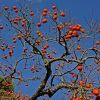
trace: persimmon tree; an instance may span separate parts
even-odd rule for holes
[[[29,92],[30,90],[29,86],[33,89],[32,96],[27,98],[19,96],[13,91],[17,100],[27,100],[28,98],[31,100],[36,100],[42,97],[47,100],[46,96],[51,99],[59,91],[61,91],[67,99],[72,100],[93,100],[94,97],[99,97],[100,93],[100,51],[100,24],[94,20],[88,21],[88,26],[83,26],[82,23],[78,23],[73,20],[68,15],[68,13],[61,10],[54,5],[50,8],[43,8],[43,10],[35,11],[31,8],[25,7],[22,8],[14,5],[13,7],[5,6],[0,10],[0,19],[2,19],[0,23],[0,74],[3,78],[10,78],[13,80],[14,88],[18,85],[22,85],[26,87]],[[1,88],[3,83],[5,79],[4,79],[0,83]],[[36,87],[35,91],[33,87]],[[8,85],[6,83],[5,87]],[[10,90],[9,93],[10,95]]]

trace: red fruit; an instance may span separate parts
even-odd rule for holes
[[[10,58],[13,54],[13,51],[11,49],[9,52],[9,53]]]
[[[79,64],[77,68],[79,71],[82,71],[83,66],[81,65],[83,64]]]
[[[40,27],[41,27],[41,23],[37,23],[37,26]]]
[[[82,48],[79,46],[77,46],[76,49],[79,50]]]
[[[1,36],[0,38],[0,42],[2,40]]]
[[[72,34],[72,37],[78,37],[79,36],[78,31],[76,34]]]
[[[93,90],[93,94],[95,95],[99,95],[100,91],[100,90],[96,88],[94,89]]]
[[[7,83],[6,86],[11,86],[12,84],[11,83]]]
[[[64,14],[66,13],[62,12],[59,14],[64,17],[66,15]]]
[[[55,20],[57,20],[58,16],[56,15],[54,15],[53,18]]]
[[[73,36],[70,35],[67,35],[66,34],[65,39],[69,39]]]
[[[7,59],[9,57],[6,55],[4,55],[4,58]]]
[[[79,81],[79,85],[83,85],[85,83],[83,81]]]
[[[40,50],[42,51],[42,54],[46,54],[48,52],[44,49]]]
[[[36,67],[35,69],[34,64],[31,68],[32,73],[34,73],[36,71]]]
[[[100,53],[100,50],[98,50],[96,51]]]
[[[86,84],[85,86],[86,88],[90,88],[92,86],[90,84]]]
[[[42,38],[43,36],[44,35],[40,32],[36,33],[38,34],[38,36]]]
[[[52,9],[56,9],[56,6],[54,5],[53,4]]]
[[[0,29],[3,29],[3,26],[0,26]]]
[[[74,73],[72,73],[72,77],[75,78],[76,76],[76,74]]]
[[[68,31],[68,35],[71,35],[72,37],[73,31],[69,30],[71,31]]]
[[[18,25],[18,22],[15,20],[13,20],[13,23]]]
[[[80,31],[80,27],[78,26],[76,26],[75,30]]]
[[[78,37],[79,35],[77,31],[73,31],[72,33],[72,37]]]
[[[38,45],[42,42],[40,40],[36,40],[36,42]]]
[[[100,43],[100,41],[96,41],[96,44],[99,45]]]
[[[42,19],[42,23],[47,23],[47,19]]]
[[[80,27],[81,29],[81,25],[79,24],[77,24],[76,27]]]
[[[72,30],[76,30],[76,26],[72,26]]]
[[[6,6],[5,5],[4,10],[8,10],[9,8],[10,7]]]
[[[13,6],[13,9],[16,10],[18,8],[15,6]]]
[[[1,48],[2,51],[5,51],[5,48]]]
[[[57,12],[53,12],[54,15],[57,15]]]
[[[47,10],[49,9],[45,8],[44,7],[43,12],[47,12],[46,13],[49,11]]]
[[[42,14],[43,16],[47,16],[47,12],[43,12]]]
[[[13,38],[13,43],[16,43],[16,38]]]
[[[73,100],[73,96],[70,96],[69,99],[72,100]]]
[[[51,59],[53,59],[53,57],[49,54],[48,53],[48,58]]]
[[[22,22],[21,25],[23,28],[25,25],[25,23]]]
[[[45,46],[48,48],[49,46],[48,42]]]
[[[21,17],[16,17],[15,19],[16,21],[20,21],[21,19]]]
[[[69,26],[69,29],[72,30],[73,30],[73,26]]]
[[[100,30],[95,31],[98,33],[100,33]]]
[[[15,48],[17,46],[12,46],[12,48]]]
[[[49,47],[48,43],[42,48],[47,49]]]
[[[91,93],[90,93],[87,95],[91,98],[93,98],[93,94]]]
[[[19,33],[17,34],[17,38],[20,40],[22,37],[23,36]]]
[[[82,100],[78,97],[76,98],[74,99],[76,100]]]
[[[34,16],[34,12],[31,11],[30,14],[30,16]]]

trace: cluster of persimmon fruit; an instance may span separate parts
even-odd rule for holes
[[[47,43],[43,46],[42,50],[41,50],[43,55],[46,55],[47,53],[47,57],[50,59],[54,59],[51,54],[48,53],[47,50],[49,48],[49,44]]]
[[[45,16],[43,17],[42,17],[41,22],[37,23],[36,25],[37,27],[41,27],[42,22],[43,23],[47,23],[48,21],[46,17],[47,15],[51,15],[53,18],[53,19],[57,20],[58,16],[59,15],[63,17],[65,16],[65,13],[62,11],[58,12],[57,9],[58,8],[54,5],[53,4],[52,9],[55,11],[51,12],[46,8],[44,8],[42,12],[42,16]],[[19,16],[18,16],[15,18],[10,20],[10,22],[16,25],[22,24],[20,25],[25,28],[26,26],[26,24],[28,20]],[[18,10],[17,6],[12,6],[12,8],[17,14],[19,12],[19,8]],[[6,11],[8,11],[10,8],[7,6],[6,5],[3,9]],[[33,17],[34,16],[34,12],[32,11],[30,11],[29,15]],[[19,34],[17,35],[18,39],[21,39],[22,35],[21,37],[21,34]],[[16,38],[13,38],[13,42],[16,43]],[[0,29],[3,29],[4,28],[1,24],[0,27]],[[42,37],[40,33],[41,32],[37,32],[40,34],[37,34],[41,37]],[[61,25],[60,27],[62,27]]]
[[[62,16],[63,18],[65,15],[65,14],[62,10],[59,14],[56,10],[57,8],[54,4],[52,7],[53,11],[54,10],[56,11],[51,12],[46,8],[43,9],[42,14],[43,18],[42,18],[41,22],[37,23],[37,26],[40,27],[41,27],[42,22],[43,23],[47,23],[48,21],[46,17],[46,16],[51,15],[51,17],[52,17],[54,21],[58,19],[58,15]]]
[[[83,28],[82,27],[80,24],[75,24],[77,25],[71,25],[67,28],[69,29],[66,35],[65,34],[65,39],[69,40],[70,39],[74,37],[78,37],[79,36],[79,32],[85,32],[85,29]]]
[[[77,84],[78,84],[79,88],[78,92],[79,91],[81,91],[81,88],[87,90],[85,91],[90,91],[88,94],[88,98],[90,98],[90,100],[92,100],[94,95],[97,97],[100,95],[100,89],[99,89],[95,87],[92,87],[94,86],[90,83],[86,83],[88,82],[85,83],[83,80],[79,80]],[[71,99],[69,100],[86,100],[88,99],[81,94],[76,94],[76,96],[75,98],[72,94],[69,98]],[[77,65],[77,68],[80,73],[83,69],[83,64],[81,63]],[[76,75],[75,73],[72,73],[72,76],[73,78],[77,76]]]
[[[100,89],[96,88],[93,88],[91,84],[87,83],[85,84],[81,79],[78,84],[79,84],[80,88],[79,86],[80,90],[82,88],[84,88],[87,92],[88,90],[92,92],[87,93],[89,94],[87,95],[90,100],[93,100],[93,96],[94,94],[97,98],[100,94]],[[76,94],[76,97],[72,96],[74,95],[70,95],[70,98],[69,96],[70,100],[87,100],[87,97],[86,97],[81,94]]]

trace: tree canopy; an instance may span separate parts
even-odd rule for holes
[[[63,95],[70,100],[91,100],[95,97],[99,98],[100,92],[100,24],[92,19],[88,21],[86,26],[82,25],[82,23],[78,23],[72,18],[68,12],[59,9],[56,5],[51,5],[53,6],[49,8],[45,8],[35,11],[32,7],[28,6],[23,7],[14,5],[15,6],[4,6],[0,11],[0,19],[2,19],[2,23],[0,23],[0,80],[0,95],[5,92],[9,95],[13,92],[14,96],[17,100],[26,100],[31,99],[29,100],[46,99],[51,98],[58,95]],[[24,91],[25,88],[31,95],[27,94],[27,96],[23,96],[23,91],[20,91],[13,88],[19,87],[17,86],[22,86]],[[16,93],[19,92],[19,94]]]

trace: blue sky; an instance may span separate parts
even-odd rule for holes
[[[34,9],[40,8],[39,9],[46,7],[50,7],[54,4],[56,4],[60,9],[64,9],[65,10],[70,11],[72,17],[73,16],[76,20],[84,22],[84,18],[88,18],[86,19],[90,18],[91,15],[93,18],[99,19],[100,14],[99,11],[100,7],[99,3],[100,5],[100,0],[5,0],[0,0],[0,6],[7,5],[19,5],[15,2],[17,1],[24,2],[22,3],[21,3],[23,6],[25,1],[27,1],[29,3],[32,1],[34,2],[31,4]]]
[[[100,0],[4,0],[0,0],[0,6],[9,5],[19,5],[15,2],[17,1],[24,2],[20,4],[24,5],[25,1],[27,1],[29,3],[32,1],[34,2],[32,3],[31,4],[34,9],[40,8],[39,9],[46,7],[50,7],[49,8],[54,4],[56,4],[60,9],[64,9],[65,10],[70,11],[72,17],[73,16],[76,20],[80,21],[78,20],[84,21],[84,18],[89,18],[91,15],[94,19],[95,18],[99,19],[100,14],[99,11],[100,7],[99,3],[100,5]]]
[[[30,5],[33,7],[33,9],[41,9],[47,7],[45,8],[49,8],[53,5],[56,5],[58,8],[63,10],[66,11],[70,12],[71,16],[74,18],[75,18],[76,21],[84,25],[86,24],[86,22],[85,18],[88,19],[91,17],[99,21],[100,21],[100,15],[99,11],[100,7],[100,0],[25,0],[26,1],[30,4],[31,1],[32,1],[34,2]],[[25,4],[24,0],[4,0],[0,0],[0,8],[6,5],[11,6],[16,5],[20,5],[15,1],[21,1],[19,2],[23,5]],[[24,89],[25,94],[29,93],[29,95],[32,95],[31,92],[30,92],[26,89]],[[56,96],[56,99],[59,100],[60,100],[59,97],[60,97],[59,92],[58,92]],[[54,99],[55,98],[51,99],[54,100]]]

